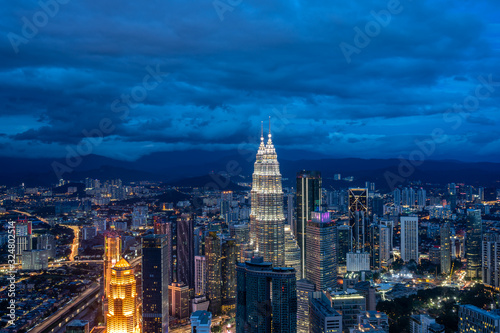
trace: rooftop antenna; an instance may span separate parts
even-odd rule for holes
[[[261,141],[265,140],[264,139],[263,134],[263,121],[261,121]]]
[[[269,139],[271,136],[271,116],[269,116]]]

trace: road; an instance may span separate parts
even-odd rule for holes
[[[80,231],[80,227],[79,226],[71,225],[65,225],[61,224],[61,226],[64,226],[72,229],[74,233],[75,237],[74,236],[73,242],[71,248],[71,253],[69,256],[69,261],[74,261],[75,256],[78,254],[79,242]]]

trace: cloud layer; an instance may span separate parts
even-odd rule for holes
[[[1,33],[5,37],[0,45],[0,156],[65,156],[69,147],[75,147],[85,139],[85,134],[100,129],[103,120],[113,129],[102,133],[105,138],[93,146],[92,153],[130,160],[153,151],[197,149],[231,149],[254,140],[260,129],[260,121],[273,117],[275,142],[279,149],[305,149],[337,157],[406,157],[417,148],[416,142],[428,139],[434,130],[440,129],[445,138],[429,158],[452,158],[462,160],[500,161],[499,109],[500,83],[500,4],[496,1],[463,2],[449,1],[355,1],[326,3],[322,1],[175,0],[146,2],[45,0],[46,9],[37,2],[14,3],[3,1]],[[341,44],[352,47],[347,60]]]

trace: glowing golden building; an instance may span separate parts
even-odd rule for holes
[[[108,297],[110,289],[111,271],[112,267],[120,260],[121,254],[121,238],[117,231],[112,230],[105,233],[105,239],[104,244],[105,248],[104,255],[104,296],[105,304]]]
[[[107,333],[135,333],[139,332],[137,319],[136,300],[136,280],[134,276],[134,271],[128,262],[122,258],[111,270],[111,275],[108,299],[107,328]]]

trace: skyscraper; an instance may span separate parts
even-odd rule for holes
[[[369,244],[368,229],[368,190],[365,188],[349,188],[348,197],[349,202],[348,206],[349,210],[349,224],[352,228],[353,232],[353,251],[359,251],[364,252],[368,251]]]
[[[296,236],[298,245],[301,250],[301,269],[298,273],[300,277],[305,277],[306,263],[306,227],[307,223],[311,218],[311,213],[315,211],[320,211],[322,202],[322,184],[321,173],[318,171],[306,171],[304,170],[297,173],[297,191],[296,196],[297,208],[297,217],[296,230],[293,231]]]
[[[309,297],[310,293],[316,291],[315,285],[310,281],[306,279],[302,279],[297,281],[297,333],[309,333]]]
[[[325,213],[317,212],[313,212],[311,221],[307,222],[306,233],[306,278],[315,284],[317,291],[325,291],[336,286],[337,268],[336,270],[335,227],[335,223],[331,220],[329,211]]]
[[[370,256],[370,266],[372,270],[379,270],[381,265],[380,254],[380,224],[372,223],[369,228]]]
[[[234,308],[236,300],[236,267],[237,257],[236,244],[234,239],[228,238],[224,238],[221,243],[221,276],[222,286],[221,293],[223,310],[226,312],[233,308]]]
[[[418,249],[418,216],[402,216],[400,220],[401,222],[401,257],[404,262],[408,262],[413,259],[417,264],[419,256]]]
[[[467,269],[467,277],[472,279],[481,277],[481,264],[482,266],[481,256],[482,225],[481,213],[480,209],[467,209],[467,221],[466,242],[465,247],[466,251]]]
[[[278,332],[297,333],[297,302],[295,270],[293,268],[277,267],[273,268],[271,263],[263,261],[263,257],[255,257],[249,262],[237,264],[237,298],[236,321],[236,333],[248,333],[261,332],[265,333]]]
[[[111,270],[111,277],[109,285],[107,323],[106,327],[108,333],[138,333],[139,331],[137,316],[136,301],[136,282],[132,268],[126,260],[122,258]]]
[[[384,225],[380,224],[379,229],[380,227],[380,262],[381,266],[385,266],[386,267],[390,264],[392,260],[391,256],[392,246],[391,238],[392,234],[392,230],[391,227]]]
[[[500,234],[496,233],[486,233],[483,235],[482,248],[482,280],[484,284],[496,288],[500,288]]]
[[[21,264],[22,259],[23,251],[32,250],[32,225],[31,221],[23,220],[18,220],[15,225],[16,249],[16,261]]]
[[[181,282],[182,283],[173,283],[168,286],[169,305],[169,314],[173,317],[179,320],[184,321],[189,317],[190,313],[189,300],[190,302],[190,292],[189,288],[185,283]],[[144,332],[157,332],[155,331],[150,331],[144,330]]]
[[[281,176],[277,159],[277,155],[272,140],[271,129],[269,129],[268,141],[265,146],[263,134],[261,132],[261,142],[258,150],[254,167],[253,180],[251,194],[251,212],[250,216],[251,226],[251,238],[255,250],[264,257],[265,260],[270,262],[277,266],[284,266],[284,227],[283,196]]]
[[[190,289],[194,289],[194,222],[192,216],[188,214],[182,214],[180,218],[177,221],[177,282],[184,282]]]
[[[221,277],[222,265],[221,260],[222,256],[221,241],[219,234],[214,230],[209,230],[205,238],[205,254],[207,266],[207,296],[210,301],[210,312],[215,315],[219,315],[222,310],[222,284]]]
[[[229,227],[230,234],[231,238],[235,239],[237,250],[237,255],[238,255],[237,259],[240,263],[244,261],[244,251],[249,248],[250,238],[250,229],[248,224],[234,224]]]
[[[285,225],[285,266],[295,268],[296,272],[300,271],[301,267],[300,262],[301,264],[301,252],[296,240],[292,233],[290,225]],[[299,279],[299,275],[297,272],[297,279]]]
[[[142,324],[144,332],[154,332],[163,333],[168,332],[169,318],[168,288],[169,274],[169,261],[167,256],[168,250],[168,241],[165,235],[147,235],[142,238],[142,263],[141,267],[142,271]]]
[[[446,223],[441,226],[440,235],[440,257],[441,273],[446,275],[450,274],[451,268],[451,239],[450,224]]]
[[[197,296],[201,296],[206,294],[207,276],[207,272],[206,257],[204,256],[195,256],[195,295]]]
[[[352,227],[349,225],[338,225],[337,228],[337,238],[336,236],[337,242],[336,246],[337,258],[337,265],[344,267],[346,266],[347,258],[347,253],[351,252],[353,251],[352,244],[353,239],[352,234]]]

